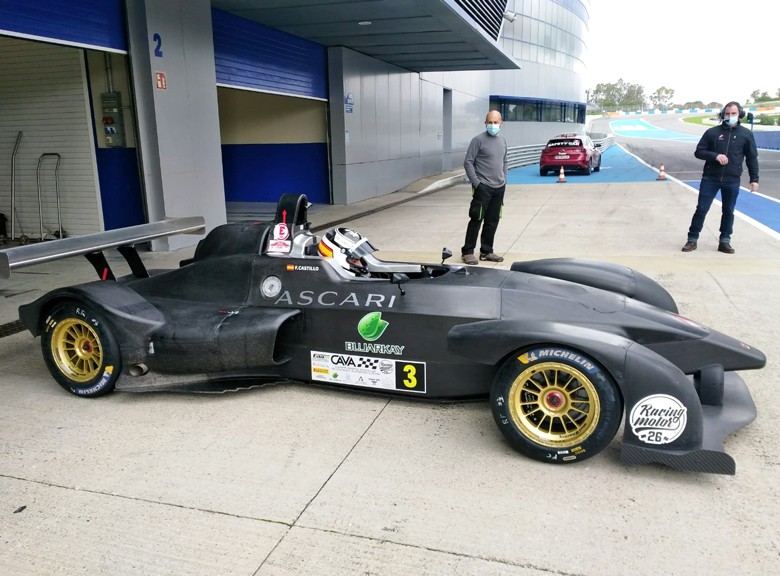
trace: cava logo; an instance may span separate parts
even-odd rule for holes
[[[390,323],[381,319],[381,312],[372,312],[366,315],[358,322],[358,331],[364,340],[371,342],[379,339]]]

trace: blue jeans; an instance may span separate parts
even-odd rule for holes
[[[718,192],[721,192],[722,210],[719,243],[729,243],[733,232],[734,212],[740,187],[739,180],[725,182],[713,179],[703,178],[700,183],[697,207],[692,219],[688,234],[688,241],[696,242],[703,227],[706,216]]]

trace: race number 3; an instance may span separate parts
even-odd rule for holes
[[[397,361],[395,373],[396,381],[396,389],[401,390],[419,392],[425,392],[425,364],[421,363]]]

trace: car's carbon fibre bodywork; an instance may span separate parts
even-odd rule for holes
[[[673,298],[654,281],[628,268],[590,261],[564,259],[517,263],[509,270],[456,266],[377,262],[373,278],[351,277],[309,248],[315,240],[306,223],[305,202],[285,194],[294,241],[288,253],[267,253],[275,223],[229,224],[216,229],[200,242],[194,257],[180,267],[143,278],[126,277],[114,282],[99,281],[55,290],[19,310],[21,320],[35,336],[42,333],[55,303],[69,300],[87,303],[106,319],[121,351],[122,369],[115,386],[121,390],[189,389],[210,390],[234,388],[244,382],[299,380],[388,394],[437,399],[486,398],[500,365],[515,357],[522,362],[563,359],[585,373],[603,369],[617,383],[625,411],[622,460],[632,464],[658,462],[682,470],[734,474],[735,461],[722,450],[725,436],[755,419],[755,407],[745,383],[734,371],[764,367],[765,355],[750,346],[679,316]]]

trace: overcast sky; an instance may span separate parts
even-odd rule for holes
[[[655,0],[651,2],[637,2],[622,0],[591,0],[586,75],[586,89],[593,89],[599,83],[614,83],[621,78],[627,83],[643,85],[648,96],[663,86],[675,90],[674,102],[678,104],[699,100],[706,104],[712,101],[723,103],[734,99],[743,104],[754,90],[765,91],[775,97],[780,86],[780,53],[771,40],[780,37],[780,11],[776,0]]]

